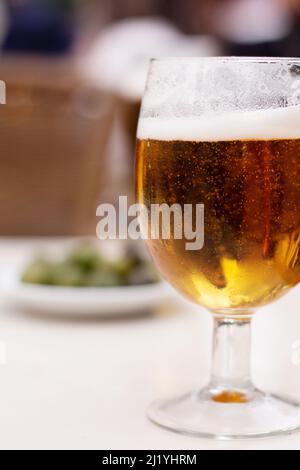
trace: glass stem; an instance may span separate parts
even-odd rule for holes
[[[215,390],[217,393],[223,390],[232,392],[237,391],[244,393],[251,393],[254,389],[251,379],[251,316],[244,318],[239,317],[238,319],[215,316],[214,321],[213,353],[212,373],[212,377],[210,385],[211,390]]]

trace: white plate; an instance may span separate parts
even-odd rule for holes
[[[114,315],[124,315],[137,314],[151,309],[158,305],[163,301],[172,296],[172,289],[164,282],[139,286],[100,288],[86,288],[45,286],[21,283],[20,278],[20,271],[16,269],[6,268],[0,274],[1,289],[4,300],[9,302],[28,311],[51,314],[76,315],[99,315],[103,316]]]

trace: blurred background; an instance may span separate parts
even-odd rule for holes
[[[262,55],[275,56],[300,56],[300,0],[151,0],[0,0],[0,78],[6,82],[6,105],[0,105],[0,235],[13,236],[94,235],[96,223],[95,211],[98,204],[104,200],[113,202],[121,194],[132,196],[132,178],[134,143],[138,114],[150,56]]]
[[[96,240],[96,208],[102,202],[117,203],[119,195],[127,195],[133,200],[133,170],[136,126],[150,58],[154,56],[196,56],[241,55],[300,56],[300,0],[0,0],[0,79],[6,84],[6,104],[0,95],[0,336],[1,414],[0,448],[136,448],[169,448],[200,445],[150,428],[144,416],[146,407],[153,398],[193,389],[206,383],[209,372],[209,357],[212,322],[208,315],[198,315],[199,307],[184,303],[160,281],[141,248],[137,256],[137,243],[120,250],[115,245],[110,247],[111,258],[107,261],[103,258],[103,242]],[[299,371],[291,361],[292,346],[299,338],[299,292],[296,288],[291,295],[269,308],[260,321],[260,327],[254,337],[256,383],[264,389],[300,394]],[[88,287],[117,287],[110,291],[80,289]],[[132,318],[133,313],[149,313],[153,315]],[[87,235],[93,246],[81,246]],[[93,315],[104,316],[98,324]],[[75,287],[71,291],[60,286]]]

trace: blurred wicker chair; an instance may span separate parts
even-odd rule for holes
[[[42,236],[91,234],[95,232],[96,222],[96,207],[100,201],[103,188],[107,184],[106,147],[111,127],[113,103],[111,97],[88,85],[74,72],[70,64],[46,60],[10,58],[12,59],[0,59],[0,78],[6,82],[7,92],[6,105],[0,105],[0,235]]]

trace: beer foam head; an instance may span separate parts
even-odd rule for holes
[[[146,117],[140,119],[138,127],[137,136],[140,139],[151,139],[167,141],[181,140],[184,141],[221,141],[244,140],[260,140],[293,139],[300,138],[300,106],[292,106],[284,108],[272,109],[242,112],[240,111],[214,116],[200,117],[159,118]]]

